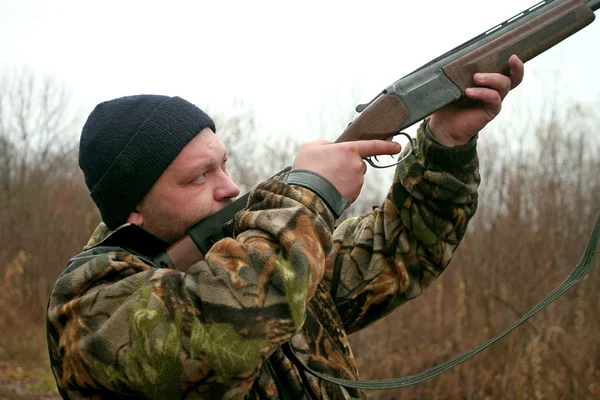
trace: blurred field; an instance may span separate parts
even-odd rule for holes
[[[54,379],[46,363],[37,363],[27,362],[23,363],[17,362],[0,362],[0,399],[4,400],[17,399],[61,399],[56,390]]]

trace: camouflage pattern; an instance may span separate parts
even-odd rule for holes
[[[476,209],[478,178],[475,141],[457,148],[446,148],[436,143],[421,125],[418,133],[416,153],[396,169],[394,181],[383,204],[371,213],[345,221],[334,230],[334,216],[313,192],[275,179],[261,184],[252,191],[248,207],[236,222],[236,237],[219,240],[206,255],[206,260],[191,267],[186,273],[157,267],[143,255],[117,247],[93,246],[110,233],[101,225],[84,252],[73,258],[56,283],[49,302],[47,318],[49,353],[58,388],[64,399],[133,397],[156,399],[240,399],[313,398],[326,399],[365,398],[361,391],[339,387],[304,373],[286,355],[284,343],[288,341],[305,364],[316,370],[344,379],[359,379],[347,336],[384,316],[408,300],[418,296],[448,265]],[[335,296],[330,293],[335,267],[341,272]]]

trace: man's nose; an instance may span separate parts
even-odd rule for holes
[[[222,179],[220,187],[215,191],[215,200],[220,202],[223,201],[234,198],[239,195],[240,189],[231,179],[228,175],[223,173],[222,175]]]

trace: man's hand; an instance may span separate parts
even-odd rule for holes
[[[354,202],[360,193],[364,180],[364,176],[367,168],[363,158],[382,155],[393,155],[399,153],[401,149],[398,143],[380,140],[366,140],[338,143],[333,143],[328,141],[320,140],[307,143],[301,147],[292,165],[292,169],[306,169],[317,173],[331,182],[349,203]]]
[[[502,102],[508,92],[520,84],[524,75],[524,66],[522,62],[517,56],[513,55],[508,62],[510,69],[510,77],[497,73],[478,73],[474,75],[474,80],[478,87],[468,88],[464,91],[469,100],[465,102],[461,101],[449,105],[432,114],[429,124],[429,128],[439,142],[448,146],[453,146],[465,144],[499,114],[502,106]]]

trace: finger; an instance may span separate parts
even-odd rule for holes
[[[361,158],[370,157],[380,155],[393,155],[399,153],[401,149],[400,143],[383,140],[359,140],[361,141],[347,142],[346,143],[352,146],[357,153],[359,154]]]
[[[489,88],[479,87],[473,88],[467,88],[465,91],[466,96],[471,99],[476,100],[482,101],[485,105],[487,109],[496,115],[500,112],[502,105],[502,99],[498,91]]]
[[[503,100],[511,89],[511,78],[501,74],[495,73],[478,73],[474,75],[474,80],[476,84],[490,88],[496,90],[500,95]]]
[[[522,81],[524,76],[524,64],[516,55],[512,55],[509,59],[508,62],[510,69],[510,75],[512,84],[510,89],[513,89],[519,85]]]

